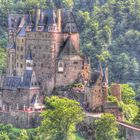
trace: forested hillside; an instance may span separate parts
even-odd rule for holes
[[[81,51],[91,57],[91,63],[94,70],[98,64],[98,60],[102,61],[104,66],[107,65],[109,66],[109,75],[110,81],[125,83],[128,82],[135,83],[139,82],[140,78],[140,59],[139,55],[140,51],[140,0],[80,0],[46,0],[29,0],[0,0],[0,46],[5,48],[7,41],[7,21],[8,13],[12,12],[13,13],[17,12],[18,13],[25,13],[33,9],[38,7],[43,8],[48,7],[46,8],[55,7],[60,8],[73,9],[74,15],[76,17],[77,23],[81,37]]]

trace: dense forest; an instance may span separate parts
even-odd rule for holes
[[[22,14],[30,11],[34,8],[59,8],[72,9],[75,17],[76,17],[77,23],[81,37],[81,51],[91,58],[91,62],[93,70],[97,68],[98,60],[102,61],[104,66],[109,66],[109,74],[110,82],[131,83],[138,83],[140,79],[140,60],[139,56],[140,48],[140,0],[134,0],[136,1],[130,0],[46,0],[29,0],[0,0],[0,39],[1,37],[0,44],[1,47],[6,47],[7,41],[7,18],[9,13],[18,13]]]

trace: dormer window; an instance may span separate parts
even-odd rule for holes
[[[64,72],[64,63],[62,62],[58,62],[58,72]]]

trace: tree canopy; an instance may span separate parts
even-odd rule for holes
[[[117,123],[114,116],[111,114],[105,114],[103,115],[102,115],[100,119],[95,120],[96,130],[95,135],[96,133],[96,140],[118,140],[116,139],[118,135],[118,128]]]
[[[51,139],[58,140],[66,140],[70,139],[71,134],[76,131],[75,129],[76,125],[82,121],[84,116],[84,114],[80,105],[77,101],[68,99],[66,98],[61,98],[54,96],[53,96],[50,98],[47,97],[45,101],[47,110],[42,113],[41,116],[43,119],[42,124],[39,129],[39,135],[42,134],[41,137],[43,137],[53,140]]]

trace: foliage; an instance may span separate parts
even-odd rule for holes
[[[138,107],[134,104],[126,104],[122,102],[120,102],[119,105],[122,109],[122,110],[124,117],[124,121],[128,123],[131,123],[132,125],[133,121],[137,115],[138,113]]]
[[[135,119],[135,121],[136,123],[137,118],[136,120],[135,117],[138,115],[138,108],[136,100],[135,102],[135,97],[136,93],[135,92],[131,86],[127,84],[121,84],[121,85],[122,101],[118,101],[116,97],[110,95],[109,97],[108,95],[108,101],[116,103],[121,109],[124,116],[124,121],[128,123],[132,123],[134,122],[133,120]]]
[[[83,120],[84,114],[81,108],[79,103],[73,100],[72,100],[65,98],[61,98],[53,96],[50,98],[47,97],[45,101],[46,101],[46,106],[47,110],[43,112],[41,116],[43,119],[41,127],[39,129],[39,134],[42,138],[45,137],[46,139],[57,140],[66,140],[70,138],[68,138],[75,130],[75,126]]]
[[[4,137],[6,138],[6,140],[34,140],[36,135],[36,129],[29,129],[23,130],[25,129],[20,129],[16,128],[9,124],[8,125],[0,124],[0,138],[2,137],[2,138]],[[7,139],[8,137],[10,139]],[[3,135],[3,137],[2,136],[1,135]],[[4,140],[4,139],[1,139],[3,140]]]
[[[133,123],[138,126],[140,126],[140,108],[139,110],[136,117],[134,118]]]
[[[111,95],[108,96],[108,101],[115,103],[118,105],[119,105],[119,100],[118,102],[117,98]]]
[[[101,116],[101,118],[96,120],[95,122],[96,128],[96,133],[95,131],[96,135],[96,140],[116,140],[117,138],[118,132],[118,128],[117,123],[114,116],[111,114],[105,114]]]
[[[0,135],[0,140],[10,140],[8,135],[6,134],[8,133],[1,132]]]
[[[72,8],[74,3],[74,0],[62,0],[62,3],[68,8]]]
[[[126,84],[121,84],[122,100],[125,104],[136,104],[135,98],[136,94],[132,87],[130,85]]]
[[[3,71],[4,73],[4,71],[6,64],[6,52],[4,48],[0,48],[0,75]]]
[[[29,138],[26,130],[21,130],[20,135],[18,140],[29,140]]]

